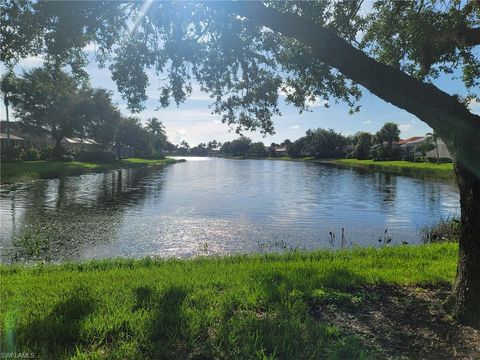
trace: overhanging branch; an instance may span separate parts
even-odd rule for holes
[[[471,113],[457,98],[442,91],[433,85],[418,80],[399,70],[379,62],[354,47],[336,34],[309,20],[292,13],[283,13],[264,5],[260,2],[239,2],[211,2],[208,6],[233,14],[241,16],[258,25],[267,27],[285,36],[294,38],[311,48],[320,60],[337,69],[344,75],[367,89],[380,98],[415,115],[433,128],[440,129],[448,129],[445,118],[463,124],[470,128],[480,129],[480,116]]]

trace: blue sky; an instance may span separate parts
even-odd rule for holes
[[[282,115],[274,118],[276,134],[264,137],[259,133],[246,132],[245,135],[256,141],[262,141],[267,144],[274,142],[279,143],[286,139],[294,140],[304,135],[307,129],[320,127],[333,129],[347,135],[360,131],[376,132],[385,122],[390,121],[397,123],[401,130],[401,137],[405,138],[410,136],[423,135],[431,130],[428,126],[412,115],[380,99],[363,89],[363,97],[361,101],[361,111],[353,115],[348,115],[348,106],[342,103],[336,104],[331,102],[329,109],[317,104],[312,107],[312,111],[299,114],[298,110],[284,103],[283,98],[280,99],[280,108]],[[160,81],[155,75],[151,74],[147,93],[149,97],[146,103],[146,109],[137,115],[144,121],[148,118],[154,116],[160,119],[166,127],[168,138],[174,143],[178,143],[184,140],[193,145],[215,139],[221,142],[234,139],[238,136],[235,132],[229,132],[228,126],[220,122],[220,116],[211,114],[209,106],[212,102],[208,95],[201,93],[198,87],[194,85],[194,90],[192,96],[178,108],[174,105],[163,109],[159,109],[159,87]],[[114,94],[113,99],[118,105],[124,115],[130,114],[115,85],[108,69],[100,69],[93,61],[86,69],[89,74],[92,86],[105,88],[111,90]],[[438,87],[451,94],[465,95],[466,91],[459,79],[452,80],[448,77],[442,77],[434,82]],[[41,66],[42,62],[41,58],[29,58],[24,60],[15,67],[17,72],[37,66]],[[475,113],[480,113],[480,103],[474,102],[470,107]],[[2,105],[0,115],[0,119],[5,119],[5,111]]]

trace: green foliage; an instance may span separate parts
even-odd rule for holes
[[[345,137],[341,133],[337,133],[332,129],[326,130],[320,128],[316,130],[306,130],[305,148],[307,152],[316,158],[332,158],[345,157],[345,147],[347,142]]]
[[[76,134],[82,130],[84,124],[74,117],[74,112],[78,102],[79,81],[65,72],[57,68],[36,68],[32,70],[24,72],[22,77],[17,79],[16,86],[12,101],[16,117],[21,120],[22,125],[25,129],[34,133],[41,133],[45,129],[49,130],[57,145],[58,146],[61,139]]]
[[[13,250],[13,254],[9,254],[13,260],[50,260],[44,256],[50,248],[51,244],[51,235],[44,228],[28,227],[23,229],[21,233],[12,239]]]
[[[31,148],[24,152],[23,156],[23,160],[26,161],[36,161],[40,160],[40,153],[38,149],[34,148]]]
[[[337,251],[300,252],[214,258],[198,258],[193,260],[129,259],[31,266],[13,265],[0,265],[2,284],[0,288],[0,327],[2,351],[33,352],[39,358],[65,359],[70,358],[135,359],[208,358],[351,359],[384,357],[365,340],[347,334],[328,322],[314,317],[311,310],[318,304],[346,309],[355,306],[362,307],[366,297],[353,293],[355,288],[378,284],[398,286],[423,284],[430,286],[453,283],[458,249],[454,242],[428,245],[360,249]]]
[[[120,160],[112,164],[106,164],[82,162],[41,161],[23,162],[1,162],[1,184],[19,182],[42,178],[53,178],[63,176],[67,176],[76,175],[93,172],[101,172],[116,169],[163,165],[176,163],[178,160],[170,159],[165,159],[151,160],[145,159],[132,158]]]
[[[333,101],[345,101],[353,112],[359,110],[358,101],[361,95],[359,87],[348,79],[348,70],[344,75],[335,69],[340,61],[328,58],[328,49],[321,54],[297,40],[268,29],[269,24],[258,25],[234,13],[239,4],[186,2],[180,6],[174,2],[153,2],[144,7],[141,3],[93,2],[78,2],[71,6],[61,3],[36,2],[18,4],[12,1],[2,4],[1,19],[4,29],[1,60],[10,66],[22,58],[44,54],[48,64],[69,64],[76,75],[84,76],[82,69],[87,63],[83,48],[94,42],[96,49],[95,57],[102,66],[108,61],[117,86],[133,112],[144,108],[148,83],[146,69],[154,69],[162,77],[160,106],[167,106],[173,101],[178,105],[192,93],[194,79],[212,96],[214,112],[222,114],[222,120],[237,130],[248,129],[273,133],[272,117],[279,114],[278,95],[284,93],[286,101],[304,111],[315,101],[322,101],[326,106]],[[459,69],[464,84],[470,89],[473,98],[480,79],[479,61],[474,49],[480,8],[475,1],[432,1],[377,1],[368,15],[360,11],[362,2],[319,1],[315,2],[268,2],[267,7],[281,13],[295,14],[328,30],[376,60],[426,81],[444,74],[455,77],[454,70]],[[281,31],[289,32],[287,24],[277,24]],[[330,48],[342,42],[332,42]]]
[[[265,144],[264,146],[263,142],[254,142],[256,143],[252,143],[247,153],[249,157],[254,157],[263,158],[267,156],[268,154],[267,150],[265,148]]]
[[[75,77],[56,67],[43,67],[24,72],[22,77],[16,79],[15,87],[11,98],[16,117],[20,119],[23,128],[34,134],[45,134],[46,130],[50,133],[55,142],[55,152],[51,155],[58,159],[62,155],[59,148],[61,140],[65,137],[75,136],[92,138],[103,144],[108,145],[112,144],[114,140],[115,130],[120,120],[120,113],[112,101],[110,92],[103,89],[93,89],[86,83],[80,83]]]
[[[336,163],[347,166],[370,169],[378,171],[385,171],[401,175],[416,174],[430,175],[430,176],[454,179],[455,176],[452,163],[434,164],[436,163],[417,163],[406,161],[382,161],[366,160],[344,159],[334,161]]]
[[[63,155],[60,157],[60,161],[67,162],[73,162],[75,159],[76,158],[72,155]]]
[[[378,144],[382,144],[385,142],[390,146],[395,142],[399,141],[400,130],[399,129],[397,123],[388,122],[383,125],[383,126],[375,135],[375,139]]]
[[[426,160],[426,158],[427,152],[428,152],[435,149],[437,147],[436,146],[432,137],[426,137],[426,139],[417,145],[416,146],[416,150],[421,153],[424,161]]]
[[[76,122],[84,125],[79,135],[92,139],[103,145],[113,145],[115,141],[115,133],[121,120],[121,114],[117,107],[112,100],[112,92],[101,88],[94,88],[84,85],[79,91],[78,95],[79,99],[79,104],[75,107],[73,116]]]
[[[52,160],[53,158],[53,147],[49,145],[41,149],[40,154],[40,160]]]
[[[226,142],[222,145],[221,150],[221,152],[227,155],[233,156],[236,157],[244,157],[249,151],[252,144],[252,140],[246,137],[242,136],[230,142]]]
[[[372,158],[370,152],[373,141],[373,137],[370,133],[364,132],[358,132],[354,137],[353,142],[354,147],[355,145],[354,152],[354,157],[359,160],[363,160]]]
[[[111,164],[116,162],[116,154],[112,152],[98,149],[99,150],[81,151],[75,155],[75,160],[83,162],[104,163],[109,163]]]
[[[196,146],[189,149],[189,155],[196,156],[207,156],[208,154],[208,149],[206,144],[205,143],[201,143]]]
[[[470,91],[471,97],[478,97],[478,91],[474,91],[480,84],[480,65],[479,60],[474,51],[471,34],[471,29],[479,26],[480,6],[477,2],[445,1],[383,1],[373,3],[374,11],[366,17],[366,31],[362,44],[381,61],[395,67],[399,68],[409,74],[423,80],[437,78],[442,74],[453,74],[453,69],[461,69],[463,82]]]
[[[460,238],[461,232],[461,223],[459,219],[453,218],[442,218],[436,224],[424,226],[421,230],[421,235],[423,243],[435,243],[449,241],[456,241]]]
[[[377,145],[371,149],[371,154],[374,161],[397,161],[403,159],[403,150],[400,146],[387,144],[385,145]]]

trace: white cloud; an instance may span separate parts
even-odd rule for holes
[[[20,62],[16,65],[20,68],[30,68],[42,66],[44,61],[44,57],[42,56],[30,56],[28,57],[23,59],[19,61]]]
[[[87,44],[82,50],[86,52],[94,52],[96,49],[96,44],[93,42],[91,42]]]
[[[404,133],[411,133],[409,132],[413,129],[413,125],[411,123],[407,123],[405,124],[401,124],[398,126],[401,132]]]
[[[210,101],[211,103],[212,99],[209,96],[209,95],[201,91],[200,85],[198,84],[193,84],[192,87],[192,93],[188,99],[191,100]]]
[[[221,141],[231,140],[238,136],[234,133],[228,131],[228,126],[224,124],[216,124],[209,121],[193,124],[180,124],[173,122],[164,122],[167,130],[167,136],[175,143],[179,143],[184,140],[188,142],[191,145],[195,145],[199,143],[214,139]]]
[[[371,120],[368,120],[361,122],[365,125],[371,124],[373,122]]]
[[[297,124],[289,126],[289,129],[297,130],[301,128],[301,126]]]
[[[469,101],[468,106],[471,111],[476,114],[479,114],[480,116],[480,101],[476,100],[477,99],[473,99]]]

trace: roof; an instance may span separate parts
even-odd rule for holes
[[[423,136],[414,136],[416,137],[412,137],[398,141],[397,145],[403,145],[414,142],[415,143],[417,143],[423,141],[425,137]]]
[[[10,135],[10,140],[19,140],[24,141],[24,139],[15,135],[11,134]],[[7,139],[7,134],[3,133],[0,133],[0,139]]]
[[[82,139],[82,138],[75,137],[69,138],[66,137],[62,139],[62,143],[63,142],[70,144],[79,144],[94,145],[98,143],[95,140],[86,138]]]

